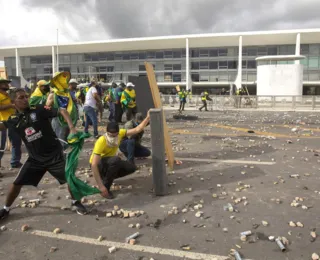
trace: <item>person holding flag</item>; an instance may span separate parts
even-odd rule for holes
[[[47,99],[50,91],[50,81],[41,80],[37,82],[37,87],[31,95],[29,102],[30,105],[33,106],[40,104],[46,104]]]
[[[69,83],[71,76],[70,72],[57,72],[54,76],[51,81],[51,85],[53,92],[48,97],[46,104],[49,107],[53,107],[57,109],[61,108],[66,110],[68,112],[73,124],[76,125],[78,118],[78,113],[77,108],[70,93]],[[66,142],[70,131],[67,123],[62,115],[58,115],[52,119],[52,126],[58,138]]]

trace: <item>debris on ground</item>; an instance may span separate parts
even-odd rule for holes
[[[24,232],[28,230],[29,228],[30,227],[26,224],[25,224],[21,227],[21,231]]]

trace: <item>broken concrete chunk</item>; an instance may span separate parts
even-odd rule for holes
[[[129,224],[128,228],[129,227],[130,228],[134,228],[134,224]]]
[[[137,229],[140,229],[141,228],[141,224],[137,223],[136,226]]]
[[[275,239],[275,237],[274,236],[270,236],[268,237],[269,241],[274,241]]]
[[[199,211],[194,215],[198,218],[200,218],[203,214],[203,212],[201,211]]]
[[[114,253],[116,251],[116,247],[112,246],[114,247],[111,247],[108,249],[109,253]]]
[[[112,213],[106,213],[106,217],[108,217],[108,218],[112,217]]]
[[[53,230],[54,235],[55,234],[57,234],[61,233],[61,229],[59,228],[57,228]]]
[[[297,222],[296,224],[297,226],[302,228],[303,227],[305,226],[300,222]]]
[[[29,228],[30,227],[26,224],[25,224],[21,227],[21,231],[24,232],[28,230]]]
[[[0,230],[2,231],[6,231],[7,229],[7,227],[5,226],[1,226]]]
[[[292,221],[290,221],[289,224],[290,227],[296,227],[297,226],[296,223],[295,223]]]
[[[103,238],[102,236],[99,236],[97,240],[100,242],[104,239]]]
[[[312,238],[316,238],[317,236],[316,232],[315,231],[311,231],[310,235],[311,235]]]
[[[267,226],[270,224],[266,221],[262,221],[262,225],[266,227]]]
[[[50,253],[52,253],[58,250],[58,248],[56,247],[51,247],[50,249]]]
[[[312,256],[312,260],[319,260],[320,258],[318,254],[317,253],[313,253]]]
[[[243,235],[240,237],[240,239],[242,242],[246,242],[247,240],[247,236]]]

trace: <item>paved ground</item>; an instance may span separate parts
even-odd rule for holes
[[[139,161],[141,170],[128,178],[116,181],[122,188],[114,201],[106,201],[98,195],[87,198],[91,204],[94,199],[98,205],[88,205],[93,210],[89,216],[79,216],[68,209],[62,210],[61,207],[70,207],[66,188],[60,189],[56,183],[49,175],[42,182],[38,189],[47,191],[43,197],[37,195],[38,190],[34,188],[25,188],[21,194],[24,200],[40,198],[42,203],[36,208],[18,208],[12,211],[9,219],[0,223],[6,226],[8,230],[0,232],[0,259],[91,259],[98,260],[115,259],[119,260],[126,259],[228,259],[229,250],[233,248],[239,251],[244,259],[265,260],[277,260],[288,259],[293,260],[310,259],[313,252],[320,254],[320,237],[311,242],[310,231],[320,229],[319,186],[319,158],[314,150],[319,149],[320,139],[320,118],[317,113],[251,112],[200,112],[187,111],[186,115],[196,115],[200,117],[197,121],[173,120],[173,111],[169,111],[167,117],[176,157],[182,158],[183,164],[175,167],[174,173],[168,170],[170,183],[168,197],[155,197],[152,192],[151,160]],[[127,219],[119,218],[106,218],[105,213],[111,211],[115,205],[125,210],[141,210],[146,213],[141,216]],[[4,178],[0,179],[0,204],[4,204],[5,194],[16,173],[4,168]],[[141,223],[140,235],[135,246],[125,244],[125,238],[137,231],[127,225]],[[285,237],[290,241],[286,252],[281,252],[275,242],[268,241],[268,236]],[[88,167],[88,159],[93,143],[87,142],[82,154],[79,167]],[[241,242],[239,232],[250,230],[254,233],[249,237],[247,242]],[[296,197],[301,198],[300,206],[295,207],[289,206]],[[290,221],[303,223],[304,227],[289,227]],[[113,254],[108,253],[108,248],[114,244],[119,249]],[[236,212],[225,211],[223,207],[231,203]],[[7,165],[11,155],[7,153],[2,162],[3,167]],[[145,144],[150,146],[150,134],[147,128],[146,133]],[[27,224],[32,228],[26,232],[21,232],[22,224]],[[94,184],[94,179],[83,174],[79,176]],[[51,232],[57,227],[62,229],[61,235],[56,235]],[[194,215],[199,211],[204,212],[200,219]],[[190,251],[183,251],[182,246],[190,246]],[[105,240],[101,242],[97,241],[98,236],[103,236]],[[56,247],[57,251],[50,253],[50,247]],[[198,210],[193,207],[199,204],[204,206]],[[267,221],[269,226],[263,226],[262,221]],[[241,198],[242,202],[235,203],[236,198]],[[294,179],[289,176],[296,174],[300,175]],[[250,128],[255,133],[247,133]],[[187,209],[187,213],[182,213],[182,209]],[[174,212],[174,206],[178,211]]]

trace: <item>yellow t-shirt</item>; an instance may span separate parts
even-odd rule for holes
[[[9,108],[5,110],[0,110],[0,120],[3,121],[7,121],[10,116],[15,113],[15,110],[13,108]],[[8,94],[6,94],[0,93],[0,105],[7,105],[11,104],[11,100]]]
[[[109,147],[107,143],[106,138],[104,135],[99,138],[96,142],[89,162],[92,163],[94,153],[95,154],[99,155],[103,158],[104,157],[109,157],[116,156],[117,151],[121,141],[126,136],[127,132],[127,130],[125,129],[120,129],[119,134],[118,142],[118,146],[114,147]]]

